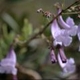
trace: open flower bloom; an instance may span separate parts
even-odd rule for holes
[[[75,62],[73,58],[67,59],[66,63],[63,63],[61,59],[60,54],[58,54],[58,60],[59,64],[63,71],[63,75],[65,73],[74,73],[76,69]]]
[[[57,20],[56,19],[52,22],[51,26],[51,30],[52,36],[54,39],[54,46],[58,45],[59,44],[60,45],[69,46],[72,41],[72,37],[69,36],[65,30],[66,29],[61,29],[58,24]]]
[[[71,36],[75,36],[77,33],[78,27],[79,26],[75,25],[74,20],[70,17],[67,18],[65,23],[65,21],[64,21],[61,15],[58,17],[58,22],[63,29],[65,29],[67,34]],[[62,9],[58,9],[58,14],[61,10]]]
[[[0,63],[0,73],[3,73],[16,75],[17,73],[17,69],[15,68],[16,64],[16,55],[13,49],[11,47],[10,49],[6,57],[7,58],[2,59]]]

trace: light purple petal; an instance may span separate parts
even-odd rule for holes
[[[59,64],[62,69],[65,67],[66,63],[63,63],[59,53],[58,54],[58,60]]]
[[[75,64],[74,58],[69,58],[68,60],[68,64]]]
[[[63,71],[65,72],[69,72],[74,73],[76,69],[76,67],[75,62],[73,58],[71,58],[67,60],[67,62],[66,66],[65,66]]]
[[[7,66],[0,66],[0,73],[3,73],[16,75],[17,73],[17,69],[15,67]]]
[[[71,37],[67,35],[62,34],[58,36],[57,36],[55,40],[55,42],[58,42],[56,43],[61,42],[63,42],[61,43],[65,46],[69,46],[70,45],[72,41],[72,37]]]
[[[74,20],[70,17],[69,16],[66,20],[66,22],[69,26],[70,24],[70,29],[68,30],[66,30],[69,35],[74,36],[77,34],[78,27],[79,26],[75,25]]]
[[[52,37],[55,39],[60,33],[60,29],[56,20],[55,19],[51,25],[51,29]]]
[[[57,61],[54,51],[55,50],[51,50],[50,54],[51,60],[52,63],[58,62]]]
[[[15,67],[16,63],[11,59],[2,59],[1,62],[1,66],[10,66],[13,67],[11,66]]]
[[[12,62],[16,63],[16,55],[13,49],[11,48],[6,57],[7,59],[11,59]]]
[[[69,46],[70,45],[72,41],[72,37],[68,36],[64,36],[62,40],[64,46]]]
[[[64,51],[62,47],[59,48],[59,53],[63,63],[64,63],[68,60],[67,59],[65,55]]]
[[[78,26],[76,25],[74,26],[73,26],[68,30],[66,30],[67,34],[71,36],[75,36],[77,34]]]
[[[62,28],[67,29],[71,28],[70,27],[63,19],[61,15],[58,17],[58,22]]]
[[[69,29],[71,27],[67,24],[66,23],[63,19],[61,15],[58,17],[58,21],[61,27],[65,29]],[[56,9],[58,10],[58,14],[61,12],[61,8]]]
[[[66,20],[66,23],[71,27],[73,27],[75,25],[74,20],[70,17],[69,16]]]

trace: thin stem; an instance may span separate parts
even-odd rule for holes
[[[72,12],[68,13],[62,13],[63,15],[74,14],[79,14],[80,12]]]
[[[50,24],[56,19],[64,12],[68,9],[79,1],[80,1],[80,0],[76,0],[76,1],[65,9],[61,11],[58,15],[53,18],[46,26],[37,33],[30,37],[27,41],[28,42],[22,43],[25,45],[26,43],[26,45],[33,39],[37,37],[35,36],[41,35]]]

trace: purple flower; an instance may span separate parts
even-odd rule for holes
[[[53,49],[51,49],[50,54],[50,58],[52,63],[58,62],[57,61],[57,60]]]
[[[64,21],[61,15],[58,17],[58,22],[63,29],[65,29],[66,33],[71,36],[75,36],[77,33],[78,27],[79,26],[75,25],[74,20],[70,17],[67,18],[65,23],[65,21]],[[58,9],[58,13],[59,13],[61,9]]]
[[[17,69],[15,68],[16,64],[16,55],[13,49],[14,48],[10,48],[9,52],[6,57],[7,58],[2,59],[0,63],[0,73],[3,73],[16,75],[17,73]]]
[[[76,69],[75,62],[73,58],[67,59],[66,63],[63,63],[61,59],[60,54],[58,54],[58,60],[59,64],[63,71],[63,73],[74,73]]]
[[[69,29],[70,29],[70,26],[64,22],[64,21],[61,15],[58,17],[58,21],[62,28]],[[62,11],[60,10],[62,9],[58,8],[58,14]]]
[[[65,30],[66,29],[61,29],[58,24],[57,20],[54,20],[52,24],[51,25],[51,30],[52,36],[54,39],[54,46],[58,45],[59,44],[60,45],[69,46],[72,41],[72,39],[67,33]]]
[[[63,63],[64,63],[68,60],[67,59],[65,55],[64,51],[62,47],[60,47],[59,50],[59,52],[58,52]]]

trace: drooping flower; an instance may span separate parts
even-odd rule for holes
[[[6,57],[7,58],[2,59],[0,63],[0,73],[3,73],[16,75],[17,73],[17,69],[15,68],[16,64],[16,55],[12,47],[11,47]]]
[[[66,56],[62,47],[60,45],[60,47],[58,52],[63,63],[65,63],[67,60]]]
[[[50,58],[52,63],[56,63],[57,61],[53,48],[52,50],[51,48],[50,53]]]
[[[74,73],[76,69],[76,67],[74,59],[72,58],[67,59],[66,63],[63,63],[61,59],[60,54],[58,54],[58,60],[59,64],[63,71],[63,74],[68,73]]]
[[[61,29],[58,24],[57,20],[54,20],[51,25],[51,30],[52,36],[54,39],[54,46],[58,45],[59,44],[60,45],[69,46],[72,41],[72,39],[67,33],[65,30],[66,29]]]

